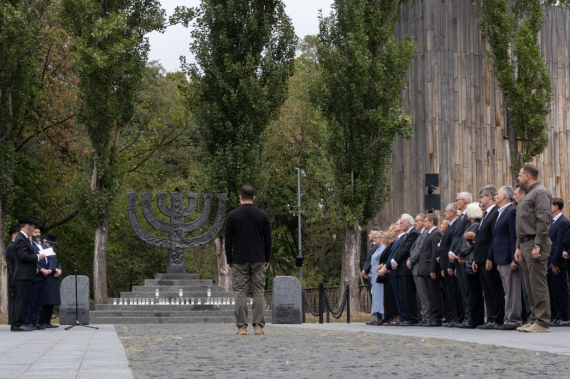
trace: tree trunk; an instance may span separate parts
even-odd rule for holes
[[[350,287],[350,303],[351,311],[360,311],[360,303],[358,293],[360,257],[361,239],[361,231],[362,229],[360,225],[354,226],[345,226],[345,235],[343,256],[341,280],[340,286],[341,288],[341,295],[344,294],[344,289],[345,283],[348,283]]]
[[[506,98],[504,98],[505,105],[504,106],[505,108],[506,122],[508,134],[510,155],[511,159],[512,175],[512,181],[513,187],[516,187],[518,176],[518,172],[521,167],[520,156],[517,143],[517,138],[512,120],[512,111],[509,110],[508,105]]]
[[[6,255],[5,256],[6,246],[3,237],[0,237],[0,302],[0,314],[4,315],[8,315],[8,277]],[[0,232],[3,232],[4,228],[4,215],[2,199],[0,197]]]
[[[217,285],[223,287],[227,291],[233,291],[233,273],[228,269],[227,265],[227,261],[225,251],[224,237],[221,235],[214,239],[215,250],[217,261],[216,279]]]
[[[95,233],[93,276],[94,300],[95,304],[107,304],[108,300],[107,283],[107,253],[108,235],[109,215],[107,215],[102,223],[97,226]]]

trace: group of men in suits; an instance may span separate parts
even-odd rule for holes
[[[458,193],[454,202],[446,206],[443,216],[448,222],[443,234],[438,228],[438,217],[434,214],[417,214],[413,227],[410,222],[411,216],[405,214],[397,221],[401,231],[394,243],[397,247],[391,261],[392,269],[399,272],[399,292],[402,314],[401,326],[415,325],[504,330],[518,330],[524,332],[548,332],[551,326],[570,325],[568,275],[570,255],[570,222],[562,213],[564,201],[558,198],[552,199],[550,193],[538,182],[538,169],[529,163],[520,170],[518,178],[520,185],[515,189],[509,186],[498,188],[489,184],[478,191],[478,203],[472,203],[472,195],[466,191]]]
[[[10,228],[11,242],[6,249],[6,257],[8,265],[9,291],[9,322],[13,332],[40,330],[58,327],[50,323],[54,305],[60,305],[59,284],[58,277],[62,274],[61,266],[54,255],[46,256],[42,251],[56,244],[56,237],[54,233],[48,233],[42,245],[40,241],[41,230],[35,226],[35,218],[27,216],[21,219],[19,224]]]

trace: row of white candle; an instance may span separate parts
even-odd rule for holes
[[[235,305],[235,298],[208,298],[204,299],[198,298],[197,299],[191,298],[160,298],[158,301],[158,305],[203,305],[201,304],[210,305]],[[113,305],[152,305],[157,304],[156,299],[150,298],[113,298]],[[251,305],[252,299],[248,298],[247,303]]]

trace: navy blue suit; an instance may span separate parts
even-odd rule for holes
[[[444,273],[443,279],[439,275],[445,295],[445,299],[444,306],[446,319],[450,322],[454,322],[459,323],[463,321],[464,315],[463,305],[456,276],[449,275],[447,270],[450,269],[454,270],[455,265],[449,261],[449,254],[453,241],[454,236],[459,225],[459,219],[455,219],[452,224],[448,226],[443,236],[439,246],[440,268]]]
[[[39,324],[40,315],[46,288],[46,277],[40,272],[43,269],[49,270],[49,263],[47,257],[38,261],[37,266],[38,272],[35,276],[35,281],[30,294],[27,315],[25,319],[26,324],[35,325]],[[37,255],[40,253],[40,249],[35,242],[30,243]],[[43,244],[42,249],[46,248]]]
[[[401,300],[399,283],[398,270],[391,269],[391,261],[395,255],[398,250],[400,245],[405,238],[405,234],[398,239],[394,242],[392,250],[386,264],[391,270],[391,274],[390,278],[398,310],[399,314],[400,314],[402,319],[406,320],[406,316],[403,310]]]
[[[549,237],[552,241],[551,250],[548,260],[548,276],[547,274],[550,298],[552,321],[559,320],[564,321],[568,321],[570,316],[569,312],[570,294],[566,273],[568,266],[567,260],[562,257],[564,249],[564,238],[570,222],[562,213],[557,220],[552,223],[549,232]],[[556,276],[552,271],[552,265],[559,267],[560,271]]]
[[[503,265],[510,264],[514,259],[514,254],[516,247],[516,207],[511,204],[504,209],[501,215],[496,221],[495,227],[493,231],[493,236],[491,249],[494,262],[497,265]]]

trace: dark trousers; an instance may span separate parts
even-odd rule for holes
[[[27,315],[29,299],[31,290],[34,284],[34,280],[15,280],[14,295],[14,305],[12,323],[12,327],[19,327],[25,323],[25,319]]]
[[[399,275],[399,281],[402,307],[407,319],[415,323],[418,321],[418,312],[415,283],[412,275]]]
[[[471,321],[471,314],[469,306],[469,302],[471,298],[471,292],[468,281],[467,273],[464,265],[456,263],[457,280],[461,295],[461,300],[463,305],[464,315],[464,320],[470,323]]]
[[[551,268],[549,268],[547,277],[548,281],[549,293],[551,306],[552,320],[558,320],[569,321],[569,307],[570,291],[568,287],[568,282],[566,274],[567,269],[562,267],[557,275],[553,275]]]
[[[467,274],[468,282],[470,288],[471,296],[469,304],[469,308],[471,317],[471,325],[477,326],[484,324],[484,303],[483,294],[481,286],[479,274]]]
[[[8,324],[12,325],[14,306],[14,286],[10,285],[8,288]]]
[[[478,272],[480,276],[481,284],[485,298],[485,303],[487,311],[487,322],[493,322],[497,324],[503,324],[505,312],[505,293],[502,285],[502,281],[497,267],[494,263],[492,269],[488,271],[485,267],[485,263],[478,264]]]
[[[54,305],[43,305],[41,309],[39,321],[40,326],[41,325],[46,325],[51,323],[51,318],[53,313]]]
[[[429,312],[430,319],[436,322],[441,322],[443,317],[443,307],[442,300],[440,296],[440,287],[438,279],[431,279],[431,277],[421,277],[424,281],[425,286],[428,290],[428,294]]]
[[[450,316],[448,319],[449,322],[462,322],[464,318],[464,314],[463,305],[459,288],[458,282],[456,277],[448,274],[447,270],[444,270],[444,278],[446,289],[448,312]]]
[[[39,319],[43,302],[44,295],[47,288],[46,282],[43,278],[40,280],[36,280],[34,285],[30,293],[28,308],[27,316],[25,319],[26,324],[34,325],[39,324]]]
[[[399,276],[390,276],[392,287],[398,310],[398,312],[400,315],[402,320],[406,320],[407,315],[406,314],[403,309],[401,300],[399,282]]]

